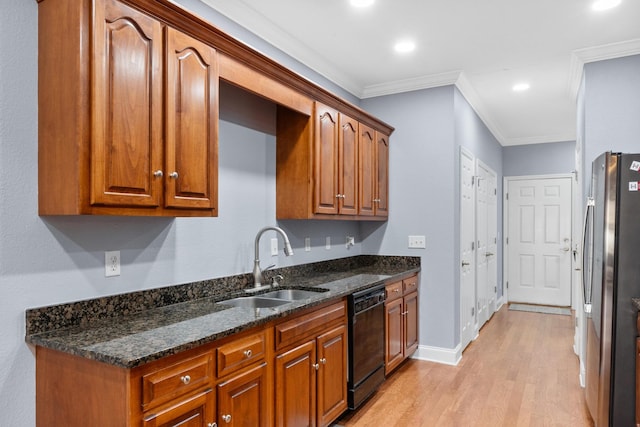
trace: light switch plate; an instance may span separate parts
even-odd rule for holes
[[[411,248],[417,248],[422,249],[426,248],[426,239],[424,235],[409,235],[408,238],[408,247]]]

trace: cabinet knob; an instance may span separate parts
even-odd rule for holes
[[[170,173],[169,176],[170,178],[177,179],[179,175],[178,174],[175,170],[174,172]]]
[[[208,427],[217,427],[217,423],[213,422],[212,423],[208,423],[207,426]]]
[[[153,176],[156,177],[163,177],[163,171],[161,170],[157,170],[153,172]]]
[[[230,414],[225,414],[227,415],[222,415],[223,422],[224,420],[226,423],[230,423],[232,418]]]
[[[184,375],[183,377],[182,375],[180,379],[182,383],[186,385],[189,384],[191,379],[189,375]]]
[[[248,358],[250,358],[252,355],[252,350],[250,349],[248,349],[244,351],[244,355]]]
[[[321,364],[325,365],[326,363],[326,358],[321,358],[320,361]]]
[[[312,366],[315,370],[319,370],[320,366],[319,364],[312,364]]]

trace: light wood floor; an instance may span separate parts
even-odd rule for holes
[[[478,338],[465,351],[457,367],[410,359],[391,375],[376,394],[356,411],[345,414],[337,423],[346,427],[365,426],[544,426],[580,427],[592,425],[578,379],[579,365],[578,358],[573,352],[573,316],[568,316],[510,311],[504,305],[482,329]]]

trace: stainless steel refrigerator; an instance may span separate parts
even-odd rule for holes
[[[630,299],[640,296],[640,167],[640,154],[623,154],[607,152],[598,157],[592,164],[591,196],[588,200],[585,218],[585,231],[583,276],[584,308],[587,324],[585,394],[587,405],[597,427],[623,427],[635,425],[635,367],[637,330],[636,326],[637,312]]]

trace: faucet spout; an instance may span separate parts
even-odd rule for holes
[[[293,250],[287,235],[281,228],[273,226],[268,226],[261,229],[257,234],[255,239],[254,250],[254,264],[253,269],[254,283],[254,287],[258,288],[262,286],[263,278],[262,271],[260,267],[259,250],[259,244],[261,236],[267,231],[271,230],[276,232],[281,235],[284,242],[284,252],[287,257],[293,255]]]

